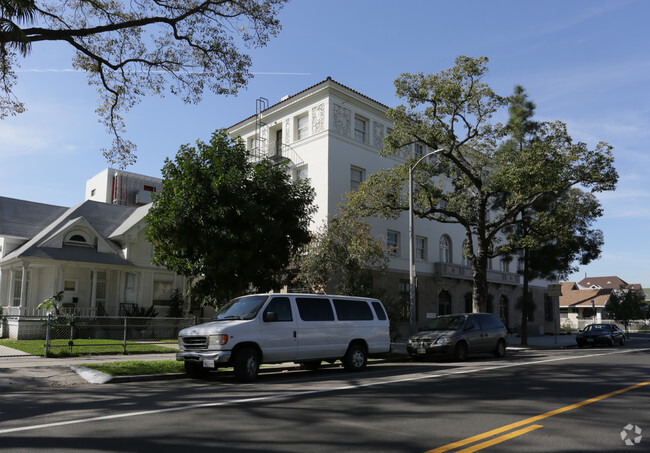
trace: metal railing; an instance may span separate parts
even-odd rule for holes
[[[46,314],[33,316],[0,316],[0,333],[3,338],[18,338],[18,344],[11,340],[0,342],[0,346],[5,345],[0,352],[0,356],[14,356],[19,354],[9,349],[13,345],[29,349],[26,354],[47,356],[52,355],[108,353],[156,352],[156,346],[176,348],[179,330],[206,321],[198,318],[132,317],[98,317],[55,315]]]

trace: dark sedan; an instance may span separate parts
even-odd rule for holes
[[[583,347],[586,345],[590,345],[603,344],[613,346],[614,344],[625,345],[625,336],[622,330],[614,324],[589,324],[576,335],[576,340],[579,347]]]

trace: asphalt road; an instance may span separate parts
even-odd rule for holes
[[[464,363],[397,362],[372,365],[363,373],[348,373],[337,367],[316,372],[296,371],[262,374],[254,384],[239,384],[229,375],[216,374],[205,380],[179,380],[112,384],[30,390],[0,395],[0,450],[4,452],[45,450],[49,452],[96,451],[163,452],[167,451],[256,452],[423,452],[427,451],[550,452],[650,452],[650,349],[629,345],[623,348],[595,348],[520,352],[500,360],[477,356]]]

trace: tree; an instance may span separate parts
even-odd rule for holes
[[[577,269],[572,264],[577,261],[584,265],[599,257],[603,240],[602,231],[591,229],[592,222],[603,213],[599,202],[593,195],[576,188],[571,188],[562,193],[545,195],[521,211],[518,221],[510,227],[505,227],[507,242],[500,247],[500,252],[507,255],[516,254],[519,258],[523,280],[522,297],[518,305],[521,312],[521,343],[527,345],[527,319],[534,306],[529,288],[530,281],[536,278],[554,278],[559,273],[568,273]],[[535,105],[528,98],[523,87],[516,86],[513,94],[509,99],[509,120],[505,127],[509,137],[501,146],[500,153],[522,153],[540,138],[536,135],[541,125],[533,120]],[[507,202],[512,193],[503,193],[502,202]],[[525,184],[512,187],[513,191],[526,189]],[[501,208],[498,201],[496,207]]]
[[[310,242],[294,256],[292,267],[297,270],[293,285],[301,286],[312,292],[332,292],[343,295],[368,296],[374,295],[372,278],[385,272],[388,261],[387,253],[380,242],[375,240],[370,233],[370,225],[343,212],[334,217],[315,234]]]
[[[515,224],[523,211],[545,196],[556,196],[577,185],[593,192],[614,189],[617,178],[610,146],[601,142],[592,151],[583,143],[574,143],[561,122],[541,123],[536,130],[537,139],[516,153],[505,150],[500,146],[507,137],[506,127],[491,122],[492,116],[507,104],[507,99],[496,94],[482,79],[487,72],[487,59],[459,56],[453,68],[436,74],[402,74],[395,82],[397,94],[406,103],[388,111],[388,116],[394,120],[394,132],[386,138],[382,155],[404,156],[404,147],[414,143],[426,145],[430,149],[443,149],[435,162],[421,163],[414,172],[414,213],[419,217],[447,224],[457,224],[464,228],[466,238],[464,253],[471,263],[473,280],[472,301],[474,311],[485,309],[488,296],[488,260],[502,253],[498,247],[504,239],[504,229]],[[396,218],[409,207],[405,188],[409,166],[415,161],[407,156],[404,163],[371,175],[349,199],[349,207],[359,215],[377,215]]]
[[[125,166],[135,161],[135,145],[123,137],[125,127],[122,115],[146,96],[163,95],[166,90],[183,98],[186,103],[199,103],[206,88],[218,94],[233,94],[246,85],[250,76],[251,58],[241,50],[242,46],[263,46],[282,29],[276,16],[286,0],[213,0],[189,1],[143,0],[136,2],[87,1],[71,2],[51,0],[0,0],[0,77],[2,94],[0,98],[0,118],[23,111],[25,106],[12,93],[19,54],[26,57],[35,43],[48,41],[66,43],[76,51],[72,64],[75,69],[87,72],[90,83],[97,86],[100,96],[97,112],[113,138],[112,148],[102,150],[107,161]]]
[[[626,332],[629,334],[629,324],[631,320],[644,318],[644,309],[642,308],[645,304],[645,294],[641,291],[630,289],[622,289],[613,292],[612,296],[605,306],[605,310],[614,316],[615,320],[624,324]]]
[[[312,204],[315,191],[303,180],[292,182],[285,168],[266,160],[253,164],[241,140],[231,141],[224,130],[214,132],[209,143],[197,142],[195,147],[182,145],[173,161],[166,159],[163,170],[163,189],[155,194],[154,202],[145,219],[148,224],[147,238],[153,244],[154,262],[193,280],[190,291],[192,298],[207,304],[217,304],[252,288],[261,292],[280,287],[286,278],[284,274],[291,255],[310,240],[309,225],[315,209]]]

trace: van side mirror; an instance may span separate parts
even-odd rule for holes
[[[276,322],[277,320],[277,314],[274,312],[269,312],[271,311],[267,312],[264,312],[263,319],[264,322]]]

